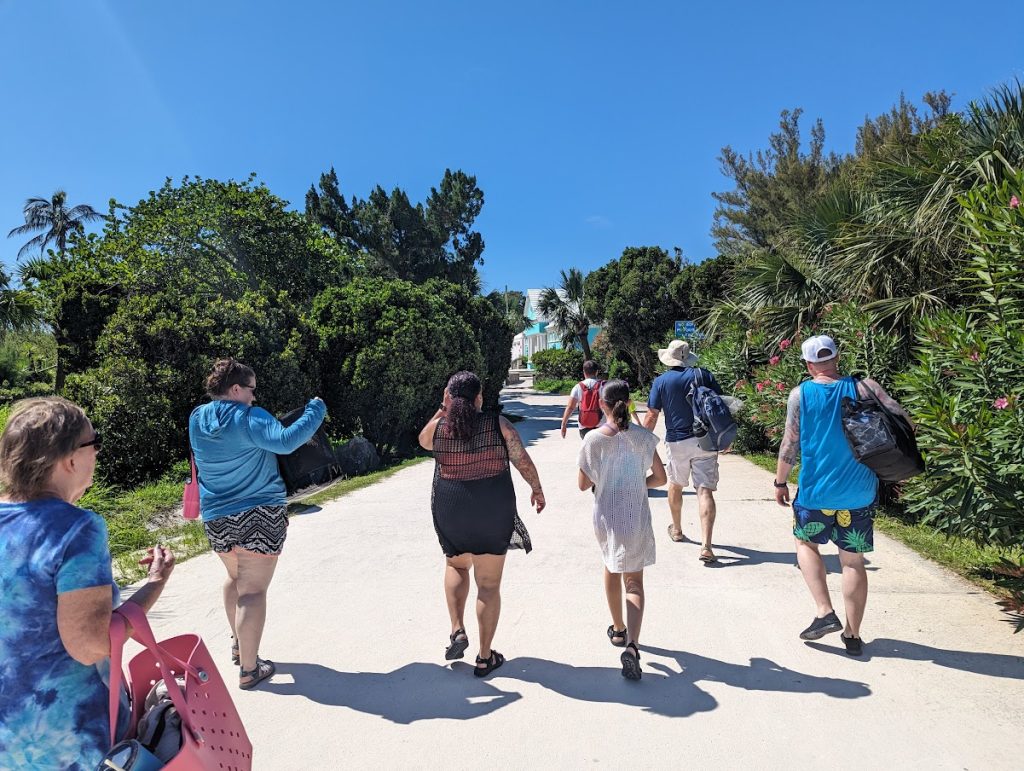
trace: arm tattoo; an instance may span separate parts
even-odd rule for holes
[[[537,469],[522,443],[520,436],[513,426],[501,417],[501,426],[508,450],[509,460],[516,468],[530,486],[533,491],[539,491],[541,486]]]
[[[787,415],[783,438],[779,450],[779,460],[791,466],[796,465],[800,456],[800,397],[799,388],[794,388],[790,394],[787,405]]]

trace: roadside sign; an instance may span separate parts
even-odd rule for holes
[[[694,321],[690,320],[681,321],[677,320],[675,323],[675,335],[677,338],[690,337],[696,336],[696,325]]]

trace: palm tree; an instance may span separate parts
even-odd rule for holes
[[[36,197],[28,199],[23,208],[25,224],[11,230],[7,236],[10,237],[43,231],[24,244],[18,253],[19,259],[37,248],[41,256],[51,242],[55,244],[60,255],[64,256],[68,236],[73,232],[83,233],[85,222],[102,219],[102,215],[88,204],[77,205],[69,209],[66,205],[67,194],[62,190],[57,190],[50,199]]]
[[[570,268],[568,272],[561,270],[561,280],[559,288],[548,287],[542,291],[539,302],[539,311],[549,319],[555,329],[562,337],[562,345],[567,348],[578,342],[586,359],[592,358],[588,338],[591,321],[583,310],[584,290],[584,276],[577,268]]]
[[[39,309],[31,293],[22,289],[12,288],[10,284],[11,276],[0,268],[0,335],[10,331],[15,331],[33,327],[40,320]]]

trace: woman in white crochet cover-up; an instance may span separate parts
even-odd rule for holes
[[[650,431],[629,422],[629,388],[623,380],[611,380],[605,384],[601,397],[601,406],[607,420],[601,427],[588,433],[579,454],[579,486],[581,490],[595,489],[593,517],[595,533],[605,561],[604,584],[613,623],[606,632],[613,645],[625,648],[620,657],[623,676],[636,681],[641,677],[638,644],[644,608],[643,570],[655,562],[655,543],[646,489],[664,485],[667,481],[665,469],[657,453],[658,438]],[[623,617],[623,585],[625,589],[625,624]]]

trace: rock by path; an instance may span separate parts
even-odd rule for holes
[[[773,503],[771,475],[737,456],[723,456],[715,541],[722,564],[704,568],[695,543],[672,544],[665,531],[669,518],[664,490],[652,492],[658,563],[646,572],[647,608],[642,639],[643,681],[627,682],[619,675],[618,654],[605,637],[608,618],[601,582],[602,567],[591,524],[591,497],[575,489],[576,431],[563,440],[557,432],[565,397],[540,396],[521,389],[505,392],[506,410],[530,417],[517,425],[538,467],[549,504],[540,516],[528,509],[529,490],[515,474],[520,510],[535,544],[533,554],[511,553],[506,563],[502,616],[494,646],[510,660],[486,680],[471,676],[473,644],[464,661],[446,666],[447,618],[442,591],[442,559],[428,511],[433,463],[423,463],[294,520],[270,594],[270,613],[261,653],[279,664],[269,685],[233,696],[253,742],[256,769],[411,768],[545,768],[618,767],[1011,769],[1022,767],[1019,743],[1024,702],[1024,634],[1014,636],[988,595],[879,533],[869,562],[870,596],[863,630],[867,653],[861,660],[847,657],[837,634],[809,644],[796,637],[815,611],[794,561],[789,512]],[[159,637],[195,630],[204,637],[229,684],[236,682],[221,601],[222,567],[213,554],[180,564],[151,619]],[[829,582],[838,611],[842,606],[834,548],[828,547]],[[684,501],[684,532],[699,533],[693,494]],[[475,643],[475,618],[467,627]]]

